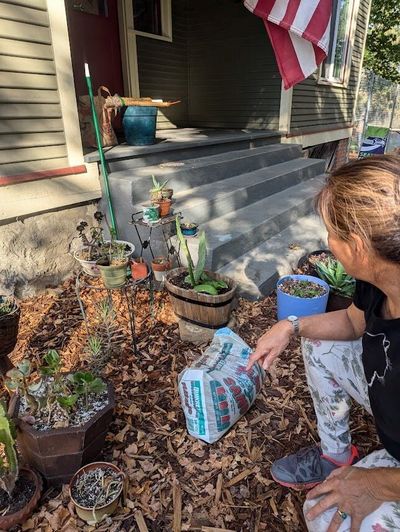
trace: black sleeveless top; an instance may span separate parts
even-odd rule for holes
[[[364,281],[357,281],[354,302],[355,306],[364,312],[366,324],[366,329],[362,339],[363,351],[362,360],[367,381],[371,407],[379,437],[386,450],[396,459],[400,461],[400,319],[385,319],[381,318],[382,305],[386,296],[378,288]]]

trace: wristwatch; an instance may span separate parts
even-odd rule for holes
[[[298,336],[300,331],[300,326],[299,319],[298,317],[294,315],[291,315],[287,317],[287,319],[292,325],[294,334],[297,336]]]

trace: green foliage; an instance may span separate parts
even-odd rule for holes
[[[3,316],[10,314],[16,307],[14,299],[12,297],[0,296],[0,317]]]
[[[16,451],[15,440],[13,433],[12,425],[7,415],[4,405],[0,402],[0,442],[3,446],[4,458],[1,459],[0,466],[0,488],[4,489],[11,497],[19,471],[18,466],[18,459]]]
[[[371,70],[376,74],[386,79],[400,84],[400,74],[399,70],[400,60],[400,4],[398,0],[372,0],[371,12],[364,61],[364,68]]]
[[[62,363],[59,355],[56,350],[49,350],[47,354],[42,358],[47,364],[40,366],[40,371],[43,376],[54,376],[61,371],[62,367]]]
[[[167,180],[163,183],[162,184],[156,179],[154,175],[152,175],[152,179],[153,187],[151,188],[151,192],[161,192],[166,186],[169,181],[170,180]]]
[[[186,256],[188,267],[188,275],[184,280],[197,292],[206,293],[210,295],[218,295],[220,289],[228,288],[228,285],[223,281],[212,280],[204,271],[207,254],[207,243],[205,233],[203,230],[199,234],[198,260],[195,267],[188,245],[188,243],[182,233],[179,217],[177,215],[176,220],[176,229],[178,238],[182,249]]]
[[[317,262],[315,266],[320,277],[328,283],[333,293],[349,298],[353,297],[355,289],[355,279],[346,273],[342,264],[338,260],[330,258],[325,262]]]

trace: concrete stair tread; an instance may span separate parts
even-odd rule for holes
[[[111,179],[127,179],[134,182],[144,178],[150,179],[151,175],[155,175],[159,181],[167,179],[172,176],[177,172],[188,171],[198,168],[202,168],[216,164],[264,154],[281,152],[283,153],[298,150],[298,157],[301,153],[301,146],[296,144],[271,144],[254,148],[248,148],[240,150],[229,151],[217,154],[187,159],[180,161],[175,161],[137,168],[133,170],[123,170],[110,173]]]
[[[283,275],[290,273],[297,264],[299,258],[308,252],[326,246],[326,230],[320,218],[315,215],[311,214],[299,219],[279,233],[217,270],[221,274],[231,277],[239,284],[239,294],[252,299],[258,298],[268,294],[274,289],[278,278]]]
[[[308,198],[313,197],[321,187],[323,180],[323,176],[318,176],[265,198],[240,209],[228,213],[222,216],[212,219],[208,222],[203,224],[201,228],[206,231],[208,243],[208,248],[211,250],[217,248],[222,244],[226,244],[247,233],[252,232],[254,228],[267,222],[267,220],[272,220],[282,212],[295,208],[297,204]]]

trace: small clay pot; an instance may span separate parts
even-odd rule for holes
[[[105,266],[106,265],[97,264],[98,269],[99,267],[100,274],[104,284],[107,289],[119,288],[125,285],[127,277],[127,272],[128,260],[120,264]]]
[[[166,188],[161,191],[161,195],[162,199],[172,199],[173,193],[173,189],[171,188]]]
[[[171,268],[171,262],[167,259],[163,257],[156,257],[152,262],[152,268],[154,275],[155,279],[160,282],[164,281],[167,270],[168,272]]]
[[[123,490],[123,485],[112,501],[106,505],[94,509],[81,506],[72,496],[72,489],[77,479],[83,474],[91,470],[101,468],[111,468],[123,476],[125,481],[125,475],[118,467],[111,463],[107,462],[94,462],[84,466],[77,471],[70,481],[69,490],[70,496],[75,506],[76,511],[79,517],[90,525],[94,525],[98,523],[108,516],[112,515],[117,508],[119,499]]]
[[[141,280],[147,277],[148,273],[148,268],[147,264],[142,257],[137,257],[139,258],[134,258],[131,263],[131,270],[132,278],[135,280]]]
[[[43,486],[42,477],[33,470],[26,467],[22,467],[19,472],[19,476],[27,477],[35,483],[35,491],[32,497],[22,509],[12,514],[0,516],[0,530],[8,530],[19,524],[24,523],[32,514],[41,496]]]
[[[161,218],[164,217],[168,216],[170,213],[172,200],[170,199],[162,199],[155,202],[159,207],[159,213]]]

